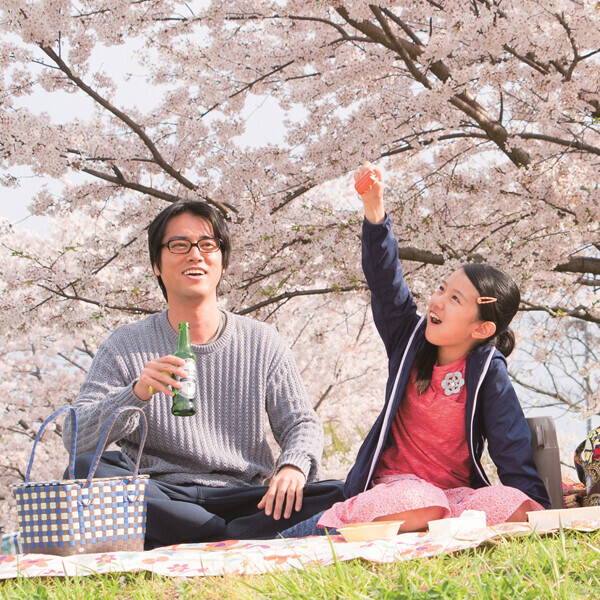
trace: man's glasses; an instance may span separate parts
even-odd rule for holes
[[[195,245],[201,253],[213,253],[218,251],[221,247],[221,239],[207,236],[199,239],[198,241],[194,243],[187,239],[172,239],[161,245],[161,247],[166,247],[173,254],[188,254],[191,250]]]

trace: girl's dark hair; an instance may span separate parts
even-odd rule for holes
[[[490,321],[496,324],[496,330],[493,336],[479,342],[474,348],[485,345],[493,345],[507,358],[512,352],[515,346],[515,336],[509,325],[517,312],[520,302],[520,291],[515,282],[504,272],[490,265],[479,263],[464,264],[462,268],[465,273],[478,292],[480,297],[496,297],[497,301],[478,305],[478,317],[483,321]],[[418,353],[416,360],[418,393],[424,393],[430,385],[434,366],[437,359],[437,347],[426,340]]]
[[[173,218],[182,214],[191,214],[203,218],[211,224],[215,237],[221,240],[222,265],[225,270],[228,266],[231,249],[231,239],[227,224],[221,212],[205,202],[190,200],[174,202],[159,213],[153,220],[148,229],[148,245],[151,265],[161,268],[161,253],[164,233],[167,223]],[[166,289],[161,277],[157,276],[158,282],[164,297],[168,301]]]

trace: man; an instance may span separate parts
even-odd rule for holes
[[[141,406],[148,420],[148,435],[142,456],[141,471],[149,475],[146,548],[179,543],[233,539],[268,538],[343,499],[342,483],[336,481],[309,483],[316,479],[323,446],[323,430],[310,404],[293,356],[272,326],[218,309],[216,289],[228,264],[231,247],[227,225],[220,213],[204,202],[189,201],[172,204],[156,217],[148,229],[150,261],[169,308],[133,324],[121,326],[100,346],[74,405],[78,420],[78,453],[76,478],[86,477],[92,455],[109,415],[121,405]],[[192,347],[197,357],[198,387],[194,417],[175,417],[170,413],[173,390],[183,385],[172,376],[185,377],[184,361],[172,355],[177,345],[178,323],[189,322]],[[95,477],[112,477],[132,472],[140,441],[139,414],[133,411],[115,424],[109,441],[115,441],[121,450],[105,452]],[[276,466],[266,438],[265,412],[282,452]],[[68,433],[63,442],[69,447]],[[267,488],[264,480],[272,476]]]

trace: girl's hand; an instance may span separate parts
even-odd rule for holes
[[[181,377],[185,377],[186,373],[181,367],[185,364],[183,359],[172,355],[158,358],[147,363],[139,378],[133,387],[133,391],[140,400],[147,401],[156,393],[163,393],[169,396],[173,396],[174,394],[170,387],[181,388],[182,384],[174,379],[172,376],[177,375]]]
[[[383,200],[383,179],[381,170],[375,165],[369,162],[365,162],[353,175],[356,182],[366,173],[370,171],[375,175],[375,180],[370,188],[360,195],[362,202],[363,200],[365,217],[368,221],[374,224],[382,223],[385,219],[385,210]]]

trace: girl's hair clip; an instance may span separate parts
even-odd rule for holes
[[[497,302],[497,298],[493,297],[489,297],[481,296],[476,299],[477,304],[490,304],[496,302]]]

